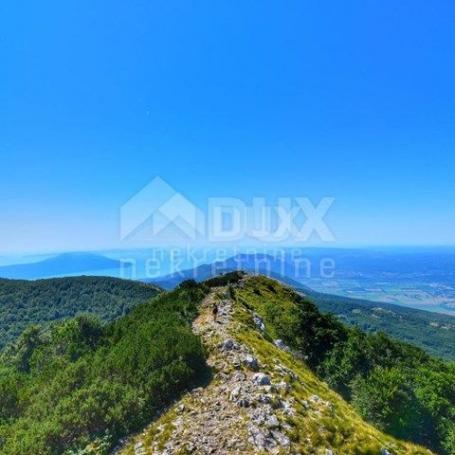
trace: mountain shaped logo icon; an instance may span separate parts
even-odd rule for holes
[[[202,211],[198,208],[194,204],[161,178],[157,177],[126,202],[120,209],[120,236],[122,240],[130,239],[143,229],[149,228],[153,236],[157,236],[172,225],[183,236],[192,240],[205,233],[205,217]]]

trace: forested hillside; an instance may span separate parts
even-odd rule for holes
[[[0,279],[0,349],[20,335],[25,328],[32,324],[42,324],[46,325],[54,321],[72,317],[82,313],[91,313],[97,315],[104,323],[126,314],[137,305],[147,301],[160,291],[154,286],[130,281],[104,277],[75,277],[34,281],[12,280]]]
[[[187,322],[196,315],[197,305],[203,295],[202,288],[194,287],[158,297],[147,304],[139,305],[128,315],[106,326],[93,317],[83,316],[66,321],[46,331],[33,327],[26,330],[14,346],[6,350],[1,359],[0,374],[0,453],[11,455],[29,455],[74,453],[90,444],[93,451],[84,453],[105,453],[118,438],[138,429],[159,410],[163,408],[184,389],[198,382],[205,372],[203,349],[197,337],[193,335]]]
[[[398,440],[412,441],[441,454],[455,454],[455,366],[433,358],[418,348],[395,341],[382,334],[368,334],[344,325],[332,316],[322,314],[316,306],[292,290],[271,279],[234,273],[199,284],[193,281],[184,282],[175,291],[164,293],[135,308],[125,316],[105,325],[93,316],[84,315],[41,329],[35,326],[28,327],[17,341],[5,349],[0,359],[0,453],[7,455],[107,454],[122,437],[140,431],[148,437],[140,444],[158,444],[159,453],[165,453],[164,440],[177,444],[179,438],[171,437],[173,427],[182,430],[178,413],[185,413],[196,441],[203,441],[204,431],[213,432],[212,447],[226,440],[224,415],[232,415],[232,439],[259,444],[261,440],[297,450],[301,453],[318,453],[393,454],[427,454],[426,450]],[[153,426],[154,419],[175,400],[189,393],[192,399],[181,403],[163,418],[176,419]],[[218,301],[220,321],[213,321],[212,305]],[[199,414],[207,403],[206,398],[214,401],[205,414]],[[150,422],[151,433],[141,431]],[[135,453],[134,446],[124,453]],[[207,428],[196,423],[207,422]],[[332,392],[327,385],[344,397]],[[237,428],[237,421],[245,423]]]
[[[368,332],[376,332],[381,331],[396,339],[414,344],[432,355],[450,360],[455,360],[455,317],[447,315],[384,303],[374,302],[361,299],[357,299],[314,292],[308,293],[308,290],[304,290],[304,294],[308,295],[321,311],[334,314],[344,322]]]

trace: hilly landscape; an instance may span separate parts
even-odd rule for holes
[[[314,302],[321,311],[336,315],[340,320],[368,332],[383,332],[396,339],[410,343],[420,347],[430,354],[439,357],[449,360],[455,360],[455,317],[447,315],[380,302],[374,302],[366,300],[328,294],[305,290],[304,294]]]
[[[320,310],[324,312],[334,314],[344,322],[369,332],[376,332],[381,331],[399,340],[415,344],[432,355],[455,361],[455,317],[449,315],[437,313],[381,302],[374,302],[366,300],[318,292],[312,289],[291,277],[295,276],[295,266],[283,264],[282,260],[269,255],[255,255],[241,254],[226,260],[204,265],[165,276],[151,282],[165,289],[172,289],[185,280],[190,279],[202,281],[221,273],[239,270],[244,270],[254,274],[261,274],[275,279],[297,290],[317,305]]]
[[[31,327],[3,351],[0,360],[0,452],[6,455],[65,454],[220,454],[249,453],[354,454],[453,454],[455,449],[455,367],[431,357],[418,348],[392,340],[384,335],[370,335],[344,325],[331,316],[322,314],[313,304],[289,287],[269,278],[234,272],[198,283],[192,280],[181,283],[175,290],[157,295],[116,320],[104,324],[93,316],[82,315],[45,328]],[[214,304],[218,309],[217,320],[213,315]]]
[[[455,316],[383,302],[376,302],[365,299],[319,292],[302,283],[302,274],[296,267],[300,257],[310,258],[316,262],[327,255],[327,249],[293,250],[293,258],[296,262],[287,258],[291,253],[278,257],[268,254],[238,254],[226,260],[202,265],[153,280],[144,280],[165,289],[173,289],[184,280],[191,279],[202,281],[218,274],[235,270],[244,270],[269,276],[297,289],[314,302],[321,311],[334,314],[343,321],[369,332],[382,331],[397,339],[415,344],[433,355],[451,360],[455,360]],[[453,254],[452,250],[446,248],[439,262],[435,258],[435,251],[415,253],[388,254],[383,252],[374,252],[339,249],[331,252],[337,261],[337,273],[347,277],[349,269],[356,276],[364,269],[362,276],[375,276],[387,267],[393,275],[407,270],[406,275],[418,277],[417,270],[427,270],[425,281],[429,283],[441,275],[444,268],[451,270]],[[99,254],[85,253],[66,253],[37,262],[0,267],[0,276],[15,277],[33,277],[94,274],[98,272],[119,275],[122,263]],[[0,309],[0,329],[4,335],[0,340],[0,346],[5,345],[20,333],[27,324],[38,323],[75,315],[75,311],[66,309],[67,298],[63,296],[63,303],[55,303],[56,295],[48,297],[47,302],[40,302],[41,310],[33,309],[34,314],[23,315],[23,310],[28,314],[29,297],[25,297],[25,303],[18,306],[19,314],[14,314],[16,308],[12,302],[14,292],[7,290],[8,298],[4,296],[5,287],[0,285],[0,302],[5,303]],[[105,309],[90,304],[84,290],[79,298],[76,291],[71,298],[80,300],[80,310],[99,314],[104,321],[109,319]],[[120,315],[117,304],[113,301],[110,313]],[[126,304],[129,309],[138,302],[133,294],[131,304]],[[48,315],[44,315],[48,306],[51,310]],[[451,277],[448,271],[444,276]]]
[[[113,278],[103,277],[70,277],[53,279],[32,281],[0,279],[0,349],[17,338],[29,325],[37,324],[47,327],[51,323],[86,313],[94,314],[103,322],[107,322],[126,314],[137,305],[149,300],[160,292],[156,286]]]

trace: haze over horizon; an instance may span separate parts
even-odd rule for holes
[[[126,248],[134,246],[119,239],[119,207],[158,175],[202,209],[210,197],[233,197],[249,203],[257,196],[272,202],[281,197],[308,197],[315,205],[326,196],[336,200],[326,218],[337,239],[326,246],[405,245],[455,245],[454,121],[455,93],[454,76],[455,5],[452,1],[433,4],[423,1],[367,3],[356,0],[331,4],[291,1],[285,6],[268,1],[259,8],[255,3],[171,2],[70,1],[58,4],[47,0],[37,3],[5,2],[0,8],[0,54],[4,70],[0,72],[0,155],[2,166],[0,185],[0,254]]]

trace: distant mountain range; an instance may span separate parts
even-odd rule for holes
[[[305,257],[274,256],[270,254],[238,254],[226,260],[203,265],[161,277],[157,279],[144,281],[155,284],[164,289],[173,289],[183,281],[190,279],[202,281],[220,274],[235,270],[243,270],[250,273],[266,275],[294,288],[311,298],[322,311],[333,313],[343,320],[370,332],[383,331],[398,339],[416,344],[431,354],[455,360],[455,317],[412,308],[391,303],[380,302],[374,297],[357,298],[363,294],[354,294],[355,298],[344,295],[332,295],[338,292],[329,288],[314,290],[311,285],[315,282],[306,280]],[[37,262],[4,266],[0,267],[0,278],[35,280],[36,279],[80,275],[95,275],[122,276],[121,272],[127,265],[118,260],[108,258],[100,254],[86,253],[65,253]],[[355,263],[357,254],[366,270],[372,267],[364,257],[366,253],[357,253],[353,251],[333,251],[340,273],[346,275],[349,261]],[[422,271],[441,269],[441,264],[430,267],[435,261],[435,253],[429,254],[421,254],[420,265]],[[317,264],[327,255],[327,251],[312,250],[311,255],[312,265]],[[440,260],[449,275],[453,269],[451,265],[451,251]],[[411,258],[407,254],[400,261],[394,256],[393,263],[406,263],[406,269],[410,267]],[[378,253],[377,260],[384,263],[384,253]],[[415,293],[419,288],[420,278],[416,276]],[[423,309],[433,309],[424,305]],[[354,268],[361,268],[358,263]],[[310,287],[301,283],[309,283]],[[424,261],[429,262],[426,267]]]
[[[449,359],[455,359],[455,317],[447,315],[397,305],[323,293],[315,291],[291,277],[299,275],[294,264],[285,262],[280,258],[271,255],[257,254],[242,254],[230,258],[225,261],[219,261],[212,264],[205,264],[195,268],[164,276],[156,280],[147,281],[167,290],[172,289],[185,280],[194,279],[199,282],[215,276],[236,270],[242,270],[250,273],[268,276],[290,286],[309,298],[323,311],[332,313],[345,322],[369,332],[383,331],[397,339],[417,345],[433,355]]]
[[[215,276],[232,271],[244,271],[249,273],[265,275],[278,280],[293,287],[301,290],[311,292],[310,288],[306,287],[302,283],[291,277],[296,276],[295,264],[284,262],[279,258],[266,254],[238,254],[224,261],[218,261],[211,264],[204,264],[197,267],[166,275],[157,279],[143,281],[154,283],[164,289],[168,290],[172,289],[185,280],[194,279],[197,281],[203,281]]]
[[[9,265],[0,267],[0,278],[17,279],[38,279],[79,274],[86,272],[92,272],[117,269],[116,270],[120,271],[122,267],[127,267],[127,264],[122,264],[120,261],[111,259],[103,256],[91,253],[64,253],[38,262]]]

